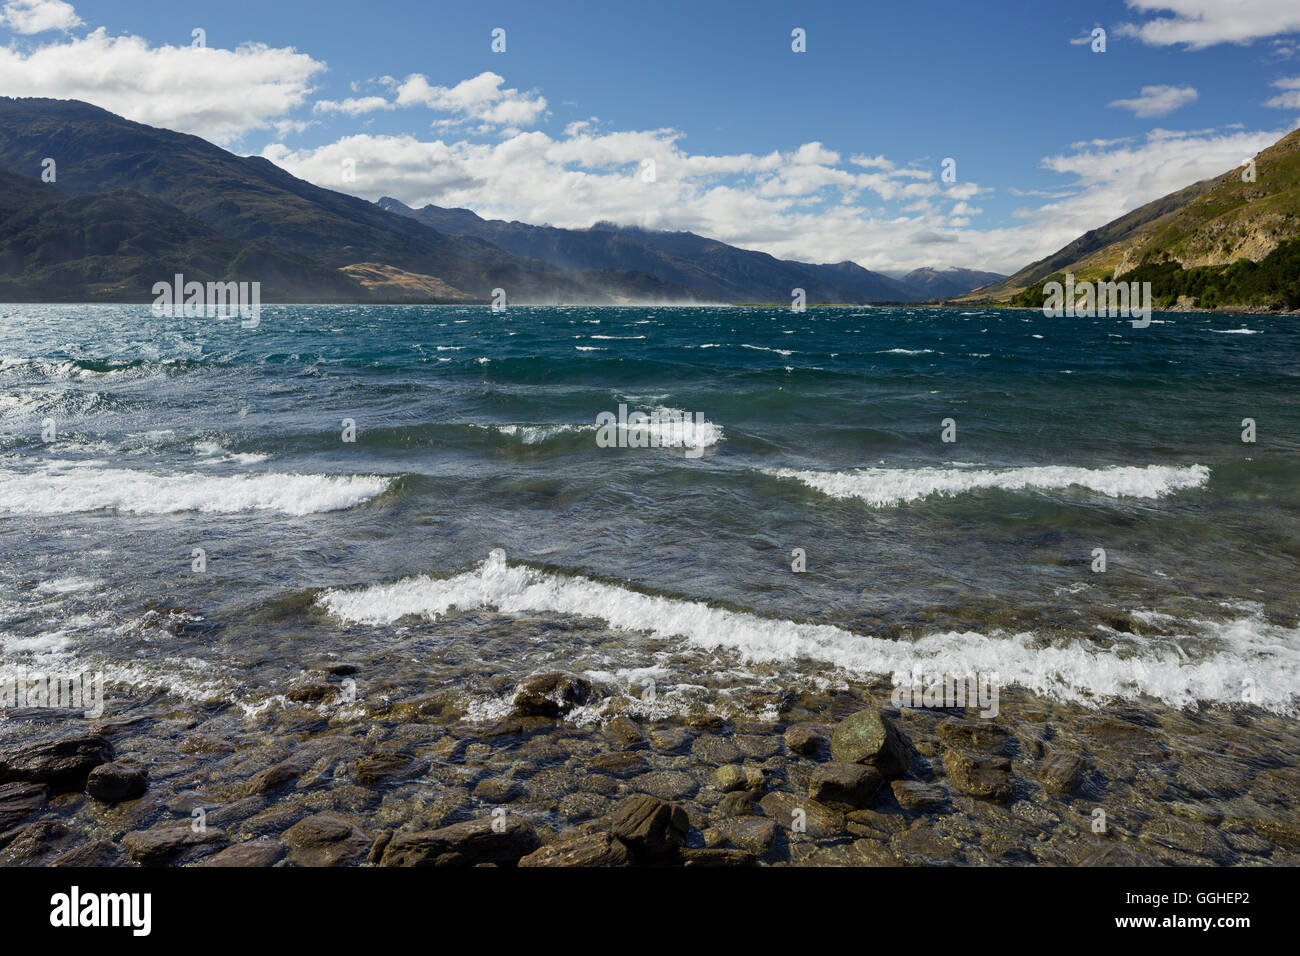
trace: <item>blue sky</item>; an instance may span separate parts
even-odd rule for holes
[[[198,3],[0,0],[0,94],[78,97],[144,122],[195,132],[238,152],[264,155],[299,176],[372,199],[389,194],[409,203],[467,206],[484,215],[582,227],[602,218],[660,228],[684,228],[792,258],[856,261],[875,270],[935,265],[1012,270],[1143,202],[1236,165],[1296,126],[1300,115],[1300,4],[1294,0],[1138,0],[1109,2],[751,3],[422,3],[405,0]],[[1087,35],[1095,26],[1107,30],[1105,53],[1093,53]],[[791,51],[793,28],[806,30],[806,52]],[[944,158],[955,159],[956,182],[939,177]],[[490,49],[494,28],[505,29],[505,53]],[[192,49],[193,29],[205,30],[205,51]]]

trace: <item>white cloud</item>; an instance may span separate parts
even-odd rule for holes
[[[270,128],[308,98],[311,78],[326,65],[290,48],[275,49],[259,44],[247,44],[233,50],[168,46],[152,47],[142,38],[131,36],[109,37],[102,27],[80,39],[40,47],[26,54],[16,49],[0,47],[0,87],[7,95],[82,99],[136,121],[200,135],[220,143],[229,143],[249,130]]]
[[[356,98],[347,98],[341,101],[331,100],[320,100],[313,104],[313,111],[327,113],[342,113],[352,117],[380,110],[392,110],[395,106],[380,95]]]
[[[524,93],[514,89],[501,89],[504,78],[494,72],[485,72],[450,87],[432,85],[423,74],[412,74],[397,86],[396,106],[423,105],[434,111],[459,114],[458,119],[477,121],[485,125],[519,129],[534,125],[547,109],[546,99],[536,92]]]
[[[54,30],[66,31],[83,23],[72,5],[62,0],[7,0],[0,12],[0,24],[16,33],[28,35]]]
[[[1280,79],[1271,84],[1275,87],[1284,90],[1285,92],[1268,100],[1264,105],[1277,108],[1294,109],[1300,109],[1300,76]]]
[[[1198,94],[1193,87],[1176,87],[1164,85],[1143,86],[1137,98],[1116,100],[1108,104],[1111,107],[1130,110],[1138,118],[1152,118],[1166,115],[1181,107],[1197,100]]]
[[[1293,0],[1126,0],[1127,5],[1134,10],[1148,15],[1161,14],[1138,24],[1123,23],[1116,29],[1120,35],[1133,36],[1150,45],[1164,46],[1181,44],[1196,49],[1227,42],[1242,44],[1258,39],[1300,32],[1300,4]]]

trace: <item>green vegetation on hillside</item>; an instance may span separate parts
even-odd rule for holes
[[[1119,276],[1117,282],[1151,282],[1153,303],[1160,308],[1172,309],[1183,295],[1190,297],[1195,307],[1209,309],[1235,306],[1300,311],[1300,238],[1281,243],[1258,263],[1244,258],[1230,264],[1187,268],[1172,259],[1144,264]],[[1014,307],[1041,308],[1045,300],[1044,286],[1051,281],[1064,282],[1064,274],[1057,273],[1015,295],[1008,303]]]

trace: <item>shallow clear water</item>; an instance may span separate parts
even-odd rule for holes
[[[1046,319],[1034,311],[709,308],[264,307],[258,329],[216,319],[157,319],[146,306],[24,306],[0,305],[0,677],[23,670],[102,671],[122,689],[237,702],[251,712],[275,706],[311,658],[367,661],[366,696],[460,687],[485,714],[503,705],[483,679],[572,667],[632,696],[654,679],[661,710],[699,703],[762,712],[782,691],[863,674],[989,672],[1041,694],[1079,702],[1145,696],[1173,705],[1249,702],[1294,717],[1300,676],[1300,481],[1299,327],[1293,317],[1163,314],[1142,330],[1121,319]],[[703,417],[680,448],[598,447],[595,421],[625,403],[632,412],[674,409]],[[1242,419],[1256,421],[1257,442],[1242,442]],[[806,573],[790,570],[794,548],[806,551]],[[1105,549],[1106,571],[1093,571],[1095,548]],[[355,422],[356,441],[343,441],[344,419]],[[948,417],[957,441],[941,440]]]

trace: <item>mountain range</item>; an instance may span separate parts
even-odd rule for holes
[[[665,232],[598,224],[588,229],[567,229],[485,220],[467,209],[409,208],[391,198],[374,203],[300,180],[261,157],[239,157],[198,137],[136,123],[82,101],[0,97],[0,299],[11,301],[148,301],[153,283],[183,272],[187,279],[261,281],[264,301],[484,301],[503,288],[509,301],[542,303],[695,302],[789,302],[794,289],[803,288],[808,302],[914,302],[963,291],[1000,276],[966,270],[918,270],[898,280],[851,263],[811,264],[781,259],[685,232]],[[48,167],[53,181],[41,181]]]

